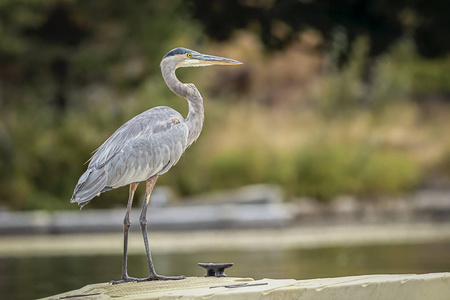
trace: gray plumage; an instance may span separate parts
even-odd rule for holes
[[[179,159],[189,144],[188,140],[189,128],[186,122],[180,113],[168,107],[155,107],[140,114],[123,125],[99,147],[91,159],[87,170],[80,178],[74,192],[71,202],[77,202],[80,206],[84,206],[94,197],[103,192],[133,183],[141,182],[157,174],[161,175],[168,171]]]
[[[194,67],[214,65],[236,65],[241,63],[237,61],[220,57],[206,55],[184,48],[177,48],[172,50],[164,56],[160,64],[163,78],[168,86],[174,93],[188,101],[189,111],[186,118],[172,108],[163,106],[150,109],[136,116],[124,124],[115,132],[97,149],[92,157],[85,173],[80,177],[70,201],[82,207],[88,203],[95,196],[115,188],[130,185],[130,189],[127,209],[124,221],[124,250],[121,280],[112,283],[120,283],[130,281],[135,281],[165,279],[182,279],[182,276],[174,277],[158,276],[154,269],[148,245],[146,227],[146,213],[151,192],[159,175],[166,173],[170,168],[178,162],[184,152],[199,136],[203,126],[204,116],[203,100],[197,88],[192,84],[185,84],[180,82],[175,75],[175,70],[180,67]],[[146,250],[149,265],[150,277],[143,279],[129,277],[127,273],[127,255],[128,233],[130,225],[129,214],[137,184],[146,180],[146,195],[140,218],[140,224]]]

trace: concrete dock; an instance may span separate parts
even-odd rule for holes
[[[250,278],[214,277],[191,277],[178,281],[155,281],[114,285],[103,283],[88,285],[80,289],[45,298],[49,300],[70,299],[126,299],[130,300],[147,299],[162,299],[166,300],[175,299],[231,299],[235,300],[244,299],[248,300],[257,299],[291,299],[308,300],[335,299],[407,300],[417,300],[421,299],[446,300],[450,298],[450,273],[431,273],[433,274],[409,275],[369,275],[305,280],[283,279],[268,279],[254,280]]]

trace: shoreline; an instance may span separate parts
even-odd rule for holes
[[[245,229],[239,230],[233,229],[211,230],[157,231],[149,230],[149,239],[153,253],[189,253],[205,251],[255,251],[267,251],[297,249],[315,249],[331,247],[341,247],[390,244],[397,244],[441,242],[450,242],[450,221],[440,223],[411,223],[369,224],[305,226],[295,226],[283,228]],[[15,257],[63,256],[78,255],[122,255],[123,234],[119,233],[81,233],[68,234],[20,235],[0,236],[0,258]],[[142,254],[142,241],[141,234],[137,232],[131,232],[129,239],[129,254]]]

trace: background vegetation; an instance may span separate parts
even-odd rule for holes
[[[118,127],[133,116],[155,105],[168,105],[186,114],[188,105],[170,92],[160,76],[159,63],[163,55],[172,48],[180,46],[244,61],[241,67],[179,70],[180,80],[196,83],[205,98],[206,116],[204,132],[176,166],[158,183],[169,185],[180,195],[190,195],[212,190],[236,187],[246,184],[268,182],[280,184],[290,197],[309,196],[324,200],[343,194],[351,194],[365,200],[396,194],[408,193],[431,180],[446,181],[450,176],[450,100],[450,42],[448,18],[443,15],[449,8],[446,1],[337,1],[202,1],[62,1],[4,0],[0,5],[0,206],[10,209],[58,209],[71,207],[68,201],[91,153]],[[123,204],[127,191],[120,189],[103,195],[91,205],[99,207]]]

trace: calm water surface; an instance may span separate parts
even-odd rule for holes
[[[213,253],[175,254],[153,254],[158,274],[169,275],[202,276],[205,270],[197,266],[197,262],[234,262],[235,266],[227,270],[228,276],[262,278],[289,278],[302,279],[366,274],[450,272],[450,241],[426,244],[406,245],[385,245],[344,248],[346,247],[278,251],[230,252],[226,251]],[[121,270],[121,255],[103,256],[24,257],[20,258],[0,258],[0,299],[33,299],[52,295],[79,288],[87,284],[119,279]],[[148,275],[147,264],[145,255],[130,255],[129,260],[129,276],[144,277]]]

